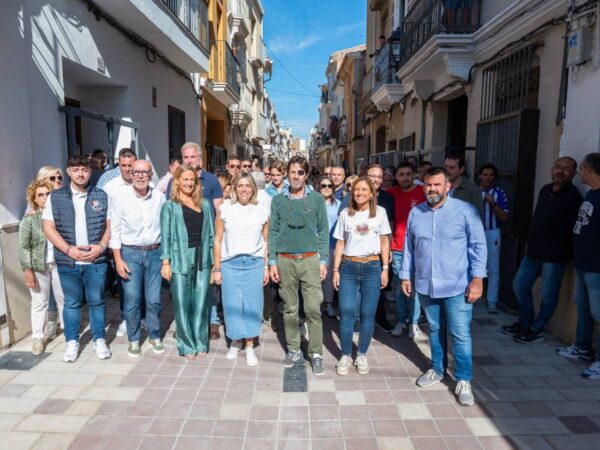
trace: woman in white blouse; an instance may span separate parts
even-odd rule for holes
[[[253,348],[254,338],[260,335],[262,325],[263,305],[263,286],[267,284],[269,279],[267,260],[268,210],[257,203],[257,188],[251,174],[242,174],[234,184],[231,197],[231,202],[222,204],[216,216],[215,229],[213,279],[216,284],[222,285],[222,293],[226,334],[232,341],[230,348],[227,354],[227,359],[236,359],[245,338],[245,355],[248,366],[257,366],[258,360]]]
[[[376,311],[381,289],[388,284],[388,268],[390,253],[389,238],[391,231],[385,209],[376,204],[377,195],[374,186],[367,177],[359,177],[352,183],[349,206],[341,212],[333,236],[337,240],[333,268],[333,285],[339,292],[340,326],[340,337],[342,356],[336,366],[337,375],[347,375],[352,361],[352,339],[357,306],[356,301],[360,289],[360,321],[358,350],[355,362],[358,374],[364,375],[369,372],[366,354],[373,335]]]

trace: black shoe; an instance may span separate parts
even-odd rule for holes
[[[513,336],[517,336],[529,331],[529,328],[524,326],[519,322],[517,322],[512,325],[508,326],[502,326],[501,328],[503,333],[509,335]]]
[[[394,326],[393,326],[386,321],[379,321],[381,322],[376,322],[376,326],[380,329],[386,333],[391,333],[391,332],[394,328]]]
[[[512,338],[517,342],[526,344],[531,343],[542,341],[544,338],[543,331],[538,331],[531,329],[519,335],[516,335]]]

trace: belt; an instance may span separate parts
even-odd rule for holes
[[[305,253],[278,253],[278,255],[282,257],[288,259],[297,260],[303,260],[317,255],[317,252],[307,252]]]
[[[358,263],[365,263],[373,261],[377,261],[381,260],[379,255],[374,255],[363,257],[359,257],[343,255],[341,259],[345,260]]]
[[[160,243],[156,244],[148,245],[144,246],[134,245],[130,245],[122,244],[122,247],[128,248],[133,250],[150,251],[160,248]]]

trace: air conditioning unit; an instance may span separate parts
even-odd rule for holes
[[[583,64],[591,59],[592,41],[592,37],[593,31],[588,27],[581,27],[570,32],[568,36],[567,49],[567,59],[566,63],[567,67],[572,67]]]

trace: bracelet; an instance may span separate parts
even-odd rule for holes
[[[165,262],[167,263],[164,262],[163,261],[162,266],[166,266],[170,265],[170,262]]]
[[[212,271],[212,273],[220,273],[222,272],[221,269],[222,268],[213,268]]]
[[[101,248],[102,252],[105,252],[107,248],[108,247],[101,242],[100,241],[97,245]]]
[[[389,265],[383,265],[382,268],[383,270],[387,270],[389,269]]]
[[[68,256],[69,256],[69,253],[70,251],[73,247],[74,246],[68,245],[65,251],[65,255]]]
[[[264,265],[264,269],[267,270],[269,269],[269,266],[268,265]]]
[[[333,272],[336,273],[334,272],[339,272],[339,269],[333,268]]]

